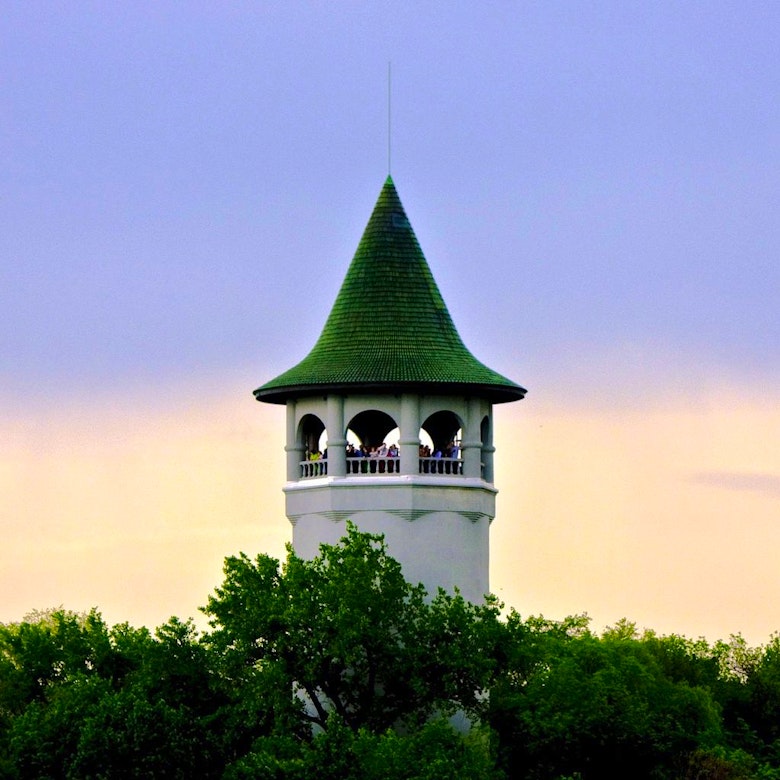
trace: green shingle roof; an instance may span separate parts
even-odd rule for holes
[[[523,388],[485,366],[468,351],[458,334],[403,208],[392,179],[388,175],[321,335],[311,351],[300,363],[254,391],[257,400],[281,404],[289,398],[321,392],[343,390],[447,392],[466,391],[500,402],[521,399],[526,392]]]

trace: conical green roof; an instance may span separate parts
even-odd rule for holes
[[[375,391],[472,392],[498,402],[521,399],[526,392],[523,388],[485,366],[468,351],[457,332],[398,196],[392,179],[388,175],[322,333],[311,351],[301,362],[255,391],[256,398],[261,401],[283,403],[289,398],[336,390],[351,392],[362,389]]]

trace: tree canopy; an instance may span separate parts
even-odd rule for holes
[[[738,636],[716,643],[639,631],[625,620],[597,636],[583,615],[552,621],[507,611],[492,597],[475,606],[456,594],[427,594],[422,586],[408,583],[381,538],[350,527],[339,545],[323,545],[317,558],[303,561],[290,550],[284,563],[265,555],[226,558],[223,581],[204,606],[210,628],[201,634],[191,622],[172,618],[153,632],[124,624],[108,627],[97,611],[77,615],[62,608],[29,614],[22,622],[0,625],[0,777],[5,778],[378,778],[600,778],[611,775],[638,778],[780,778],[780,636],[760,648],[751,648]]]

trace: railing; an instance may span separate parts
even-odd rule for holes
[[[419,473],[424,474],[449,475],[463,475],[463,461],[459,458],[435,457],[419,457]]]
[[[395,475],[400,474],[400,460],[398,456],[374,457],[352,457],[346,458],[346,476],[379,475]],[[463,476],[463,460],[459,458],[433,457],[419,457],[418,474],[428,475]],[[319,459],[312,461],[300,461],[300,479],[307,479],[328,476],[328,459]]]
[[[347,475],[370,474],[395,474],[400,473],[400,462],[398,456],[388,456],[384,457],[378,456],[366,456],[362,457],[350,457],[346,459],[347,467],[346,466]]]
[[[328,471],[327,467],[328,463],[326,459],[318,459],[316,460],[300,461],[301,477],[302,479],[327,476]]]

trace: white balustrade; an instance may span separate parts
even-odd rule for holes
[[[367,456],[363,457],[346,457],[346,476],[400,475],[400,460],[398,456],[375,457]],[[419,474],[426,475],[463,476],[463,462],[462,458],[432,457],[419,457]],[[307,479],[328,476],[328,463],[327,459],[300,461],[300,479]]]
[[[319,459],[315,460],[300,461],[301,478],[305,479],[317,477],[327,476],[327,459]]]
[[[419,474],[450,475],[463,476],[463,461],[459,458],[437,457],[419,457]]]
[[[400,474],[400,461],[398,456],[364,456],[360,457],[347,457],[347,475]]]

